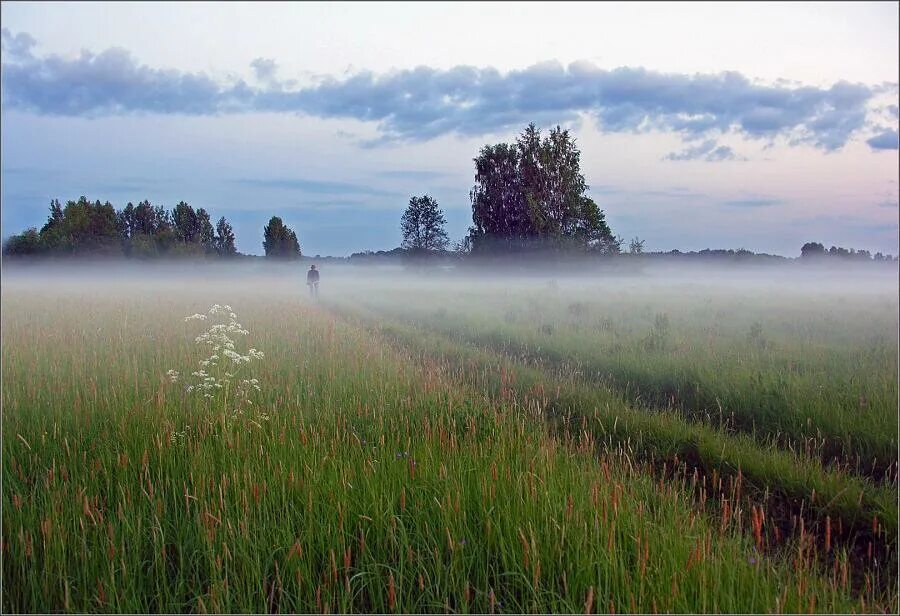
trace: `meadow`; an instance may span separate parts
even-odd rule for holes
[[[745,277],[599,276],[565,279],[368,270],[324,270],[321,301],[308,301],[297,267],[187,273],[110,272],[59,276],[5,271],[2,292],[2,608],[4,612],[825,612],[897,612],[897,271],[838,279],[800,273]]]

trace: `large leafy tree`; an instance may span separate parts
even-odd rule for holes
[[[470,194],[473,211],[473,225],[469,233],[474,250],[513,250],[527,248],[572,249],[602,252],[618,252],[621,242],[614,238],[605,220],[605,215],[586,194],[588,187],[580,168],[580,152],[569,132],[557,126],[544,139],[535,124],[529,124],[514,144],[486,145],[475,160],[475,184]]]
[[[474,160],[476,169],[474,186],[470,192],[473,211],[473,225],[470,231],[473,250],[484,249],[488,246],[509,248],[518,244],[528,236],[532,227],[530,214],[527,207],[521,185],[519,170],[519,157],[516,147],[503,143],[495,145],[485,145]]]
[[[286,226],[279,217],[273,216],[264,229],[264,240],[263,245],[266,257],[272,258],[289,259],[295,259],[301,257],[301,250],[296,235],[293,230]]]
[[[450,240],[445,230],[446,220],[436,200],[427,194],[420,197],[414,196],[410,198],[408,206],[401,219],[401,229],[403,237],[402,247],[415,253],[425,253],[447,249]]]

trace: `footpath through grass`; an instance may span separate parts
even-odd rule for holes
[[[628,400],[648,407],[671,408],[692,420],[753,435],[757,441],[817,456],[824,462],[895,486],[897,481],[897,406],[896,305],[881,298],[863,298],[864,306],[848,306],[829,295],[806,298],[800,293],[763,304],[749,292],[728,296],[706,288],[705,294],[687,299],[676,295],[664,302],[662,292],[616,290],[605,296],[592,291],[570,294],[576,301],[562,299],[566,293],[535,290],[497,293],[485,288],[447,290],[436,287],[426,293],[398,288],[386,293],[359,292],[352,299],[379,311],[459,339],[583,374],[586,378],[621,391]],[[832,306],[807,306],[812,302],[832,302]]]
[[[459,372],[461,379],[501,400],[512,400],[554,426],[556,431],[565,435],[587,433],[601,451],[625,450],[640,459],[695,468],[703,472],[701,491],[708,496],[735,500],[734,480],[752,492],[769,516],[767,531],[776,543],[791,534],[806,538],[812,547],[827,555],[833,543],[841,540],[851,547],[862,579],[876,575],[887,588],[895,587],[895,576],[877,574],[884,562],[896,564],[897,505],[896,491],[833,468],[823,468],[819,460],[757,443],[746,435],[725,433],[703,425],[693,424],[670,412],[630,407],[616,392],[586,384],[568,373],[511,357],[377,314],[358,306],[337,308],[362,318],[382,335],[414,351],[438,358]],[[722,491],[721,477],[730,478],[729,489]]]

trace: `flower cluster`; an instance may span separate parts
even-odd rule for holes
[[[237,316],[230,306],[214,304],[206,314],[196,314],[186,317],[185,321],[211,321],[210,329],[195,337],[195,343],[205,348],[208,353],[205,358],[198,361],[199,369],[191,372],[192,382],[187,384],[185,390],[189,393],[200,395],[211,403],[221,401],[224,413],[234,419],[245,414],[245,408],[252,405],[252,394],[261,390],[258,378],[237,378],[247,365],[264,358],[264,354],[253,347],[243,353],[239,351],[237,339],[250,333],[237,321]],[[181,376],[176,370],[169,370],[166,375],[171,382],[176,382]],[[258,412],[258,419],[268,420],[268,415]]]

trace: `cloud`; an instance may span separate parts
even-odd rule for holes
[[[622,193],[623,189],[621,187],[613,185],[590,185],[590,192],[594,194],[610,195]]]
[[[254,72],[257,79],[263,82],[271,82],[275,80],[275,74],[277,70],[277,65],[274,60],[260,57],[253,60],[250,65]]]
[[[2,51],[6,52],[12,59],[24,60],[32,57],[31,50],[37,43],[35,39],[30,35],[26,33],[19,33],[14,36],[7,28],[0,29],[0,46],[2,46]]]
[[[251,64],[260,84],[254,87],[241,80],[230,83],[219,82],[204,74],[143,66],[125,49],[113,48],[96,54],[86,51],[71,59],[52,54],[38,57],[30,53],[35,41],[28,35],[3,32],[4,49],[11,49],[3,61],[2,81],[5,107],[46,115],[89,116],[135,113],[157,113],[206,115],[255,111],[301,113],[322,118],[343,118],[376,123],[381,137],[373,143],[388,141],[421,141],[449,134],[480,136],[517,128],[529,121],[566,124],[590,116],[605,132],[638,132],[650,130],[673,132],[688,140],[705,139],[732,132],[747,138],[770,141],[781,136],[793,145],[806,144],[829,151],[840,148],[865,125],[870,99],[882,90],[897,84],[862,85],[842,81],[826,88],[778,82],[768,85],[752,81],[740,73],[694,74],[661,73],[641,68],[603,69],[583,60],[566,66],[551,61],[504,73],[490,67],[458,66],[444,70],[423,66],[381,74],[365,71],[341,78],[325,77],[301,89],[274,79],[275,61],[259,58]],[[705,160],[729,160],[735,154],[725,145],[701,153]]]
[[[138,111],[161,113],[207,114],[223,111],[234,105],[230,101],[247,86],[233,86],[227,96],[218,83],[201,73],[193,74],[170,70],[158,70],[137,64],[125,49],[113,48],[96,55],[84,50],[73,60],[54,55],[41,59],[29,57],[9,62],[4,61],[2,67],[3,105],[12,109],[24,109],[47,115],[72,116],[95,116],[121,114]]]
[[[748,208],[765,207],[781,204],[783,201],[778,199],[768,198],[749,198],[745,199],[731,200],[723,203],[728,206]]]
[[[900,207],[900,202],[896,199],[888,199],[884,201],[879,203],[878,202],[878,207],[889,208],[895,209]]]
[[[447,174],[442,172],[423,170],[390,170],[377,173],[379,176],[391,179],[395,179],[415,181],[430,181],[444,178]]]
[[[291,178],[246,178],[233,180],[236,184],[256,188],[275,189],[317,194],[334,194],[376,196],[382,197],[387,196],[398,196],[400,193],[378,189],[370,186],[358,184]]]
[[[704,193],[680,186],[674,186],[657,189],[636,191],[631,193],[638,196],[661,197],[667,199],[694,199],[706,197]]]
[[[663,160],[678,161],[701,160],[711,162],[716,162],[730,160],[746,160],[743,158],[736,156],[732,148],[728,146],[723,146],[717,145],[716,139],[710,139],[696,146],[689,147],[682,151],[677,153],[669,153]]]
[[[874,150],[898,150],[898,132],[893,129],[884,129],[883,131],[869,139],[865,142]]]

